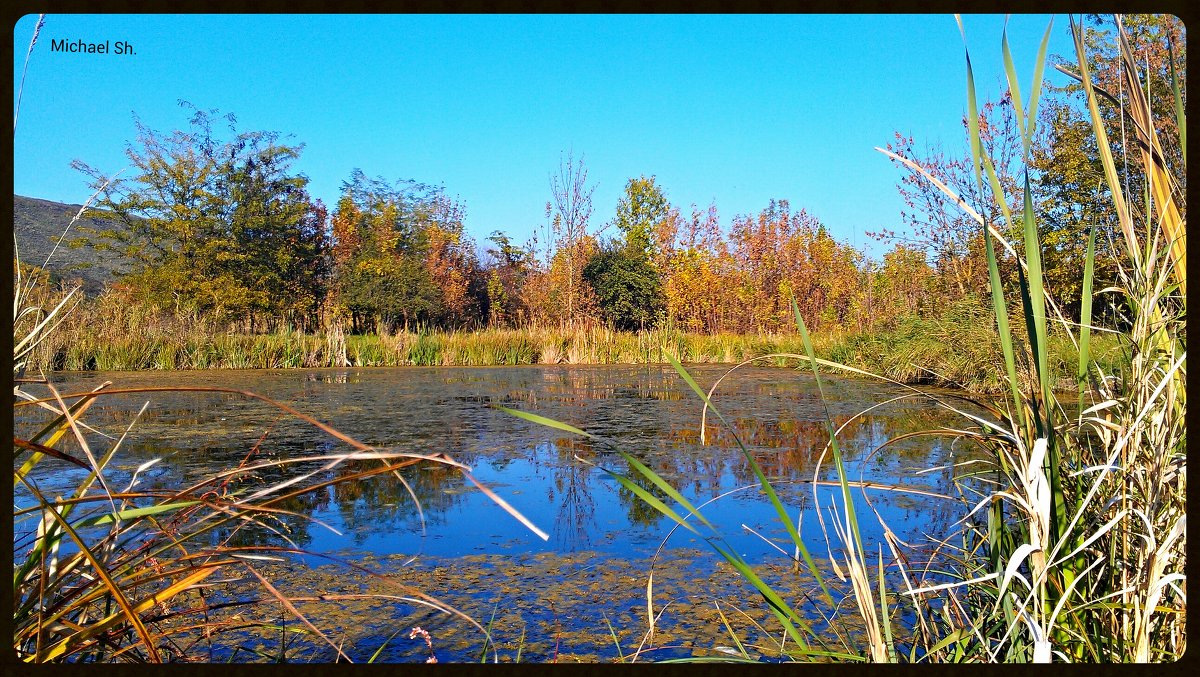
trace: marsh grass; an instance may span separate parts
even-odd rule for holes
[[[229,334],[189,321],[176,322],[131,309],[105,309],[91,321],[67,319],[45,342],[29,352],[29,365],[41,370],[95,370],[284,369],[288,368],[434,366],[503,366],[549,364],[667,364],[669,356],[688,364],[738,363],[761,355],[804,352],[799,333],[767,335],[693,334],[663,329],[634,333],[595,328],[572,330],[546,329],[491,329],[475,331],[400,332],[392,334],[346,335],[336,328],[320,334],[307,334],[287,329],[273,334]],[[998,338],[985,307],[970,301],[954,305],[938,318],[902,318],[893,326],[865,332],[831,330],[813,338],[819,356],[907,383],[955,387],[994,393],[1002,388]],[[1051,364],[1059,387],[1074,389],[1078,347],[1058,331],[1050,339]],[[1126,355],[1111,335],[1093,336],[1092,351],[1109,366],[1120,364]],[[111,305],[103,299],[83,302],[80,317],[88,317],[92,304]],[[759,364],[794,367],[794,361],[779,357]],[[104,318],[107,313],[129,312],[129,318]]]

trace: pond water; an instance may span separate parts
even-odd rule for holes
[[[813,506],[813,474],[826,443],[825,411],[838,427],[863,410],[909,392],[901,388],[862,380],[826,378],[823,404],[810,372],[776,367],[744,367],[724,379],[713,400],[733,429],[722,427],[710,411],[701,445],[701,401],[669,366],[527,366],[58,374],[54,382],[63,393],[89,389],[108,379],[120,387],[214,386],[249,390],[282,401],[364,443],[391,450],[446,455],[470,466],[474,476],[550,536],[543,541],[452,469],[427,463],[404,471],[421,510],[400,483],[386,476],[333,487],[287,507],[313,519],[287,518],[289,537],[307,551],[334,555],[370,568],[405,572],[413,584],[488,624],[489,616],[501,659],[527,661],[616,659],[636,649],[646,629],[646,582],[654,571],[656,609],[673,602],[681,615],[664,617],[647,658],[705,655],[730,643],[711,602],[720,598],[755,617],[765,605],[702,541],[659,514],[600,468],[631,474],[617,447],[654,469],[693,502],[746,560],[788,578],[792,548],[774,510],[763,496],[735,440],[739,438],[771,479],[815,558],[828,558],[825,531]],[[152,459],[163,459],[141,475],[141,489],[172,488],[238,465],[256,444],[261,459],[348,449],[329,435],[262,402],[224,393],[162,392],[104,397],[87,412],[87,423],[110,434],[124,432],[146,400],[151,404],[131,428],[112,471],[120,475]],[[839,437],[850,478],[891,487],[865,491],[870,503],[856,501],[870,553],[883,536],[872,508],[901,540],[914,544],[945,533],[963,513],[959,502],[899,489],[954,495],[952,466],[971,452],[930,437],[915,437],[876,449],[891,438],[957,421],[925,398],[903,398],[849,421]],[[440,660],[479,660],[481,632],[418,609],[343,604],[326,614],[329,626],[341,628],[362,661],[400,628],[378,660],[422,660],[429,652],[422,640],[408,638],[408,624],[425,624]],[[299,588],[369,589],[375,584],[337,564],[310,569],[297,563],[281,566],[280,575]],[[512,417],[495,404],[567,422],[607,439],[612,447]],[[689,368],[699,384],[707,390],[729,367],[706,365]],[[59,466],[58,473],[37,479],[48,494],[71,481],[71,472]],[[835,485],[816,488],[827,527]],[[270,533],[249,530],[239,536],[268,542]],[[795,573],[783,587],[812,586]],[[827,457],[818,478],[836,478]],[[329,660],[315,645],[307,659]],[[234,660],[257,660],[248,650]],[[309,557],[310,566],[329,561]]]

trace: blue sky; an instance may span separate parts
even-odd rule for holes
[[[777,197],[816,216],[839,238],[879,255],[886,249],[866,236],[865,231],[899,227],[898,169],[872,147],[885,146],[897,130],[925,142],[959,146],[965,102],[964,49],[952,15],[638,16],[48,15],[28,68],[14,144],[14,193],[79,204],[90,194],[83,176],[68,166],[77,158],[109,173],[125,168],[124,147],[135,135],[132,113],[163,132],[187,126],[178,100],[237,114],[240,129],[284,131],[306,146],[296,168],[310,178],[310,192],[332,206],[354,167],[374,176],[439,184],[466,204],[466,228],[479,242],[498,229],[523,242],[544,219],[550,177],[563,150],[584,157],[595,192],[594,230],[610,219],[627,178],[652,174],[683,213],[716,201],[724,226],[737,214],[755,214]],[[964,20],[981,101],[1004,91],[1000,44],[1004,16],[967,15]],[[1009,38],[1024,92],[1028,92],[1036,50],[1050,16],[1017,14],[1009,20]],[[134,56],[51,53],[52,39],[129,42]],[[19,19],[14,29],[14,98],[36,16]],[[1057,16],[1050,52],[1070,53],[1066,16]],[[1048,68],[1047,81],[1059,82],[1060,75]]]

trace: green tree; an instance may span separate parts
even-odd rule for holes
[[[340,301],[352,314],[355,331],[374,329],[378,331],[392,331],[399,327],[408,328],[431,322],[441,310],[441,295],[423,261],[415,254],[369,255],[357,258],[349,268],[342,271],[338,288]]]
[[[135,172],[129,177],[110,177],[78,160],[73,166],[88,175],[99,192],[97,216],[109,220],[110,227],[86,230],[92,237],[88,244],[102,251],[116,251],[132,263],[130,273],[123,280],[151,304],[174,311],[247,322],[252,332],[261,317],[268,326],[280,321],[311,322],[325,290],[325,209],[306,192],[307,179],[291,168],[303,147],[282,144],[277,132],[237,132],[235,117],[180,104],[192,113],[189,130],[177,130],[168,135],[152,130],[135,117],[139,137],[125,150]],[[222,140],[214,132],[214,122],[224,120],[230,139]]]
[[[624,237],[624,246],[628,252],[650,260],[654,260],[654,236],[659,224],[670,217],[671,209],[663,191],[655,182],[655,177],[648,178],[643,175],[638,178],[628,180],[623,193],[618,203],[614,222]]]
[[[1094,288],[1102,289],[1116,280],[1115,235],[1118,231],[1117,217],[1106,194],[1106,184],[1091,124],[1065,103],[1058,101],[1048,106],[1043,116],[1043,132],[1032,150],[1031,165],[1035,171],[1032,188],[1039,215],[1039,231],[1046,284],[1069,317],[1078,313],[1089,228],[1096,228],[1105,235],[1096,238],[1095,278],[1098,282]],[[1097,305],[1097,317],[1107,314],[1105,303]]]
[[[535,264],[534,252],[532,243],[524,248],[518,247],[511,242],[509,236],[499,231],[494,231],[488,240],[495,245],[484,252],[491,259],[485,270],[487,305],[487,322],[493,326],[509,326],[528,317],[528,311],[524,298],[524,290],[527,279]]]
[[[1117,250],[1122,238],[1101,164],[1097,139],[1077,81],[1058,87],[1051,86],[1040,116],[1041,132],[1032,153],[1033,193],[1038,208],[1047,284],[1057,300],[1073,313],[1078,307],[1088,229],[1097,228],[1095,289],[1103,289],[1117,280]],[[1157,135],[1167,165],[1178,182],[1177,205],[1185,212],[1186,173],[1171,84],[1173,71],[1180,85],[1181,103],[1186,103],[1186,51],[1183,25],[1176,16],[1136,14],[1117,17],[1128,38],[1144,83],[1148,79]],[[1097,102],[1125,195],[1142,195],[1146,188],[1145,174],[1133,122],[1128,112],[1128,94],[1124,78],[1125,65],[1118,58],[1113,17],[1086,16],[1084,23],[1085,56],[1094,85],[1104,93]],[[1075,55],[1051,57],[1057,68],[1072,74],[1079,69]],[[1103,295],[1097,300],[1096,317],[1112,317],[1114,310]],[[1134,200],[1131,205],[1139,220],[1145,200]]]
[[[1186,31],[1181,19],[1171,14],[1131,14],[1108,17],[1088,14],[1084,19],[1084,47],[1090,74],[1094,84],[1103,94],[1097,101],[1115,155],[1122,158],[1122,146],[1130,161],[1118,167],[1135,195],[1140,194],[1144,181],[1129,113],[1124,74],[1125,65],[1118,55],[1116,22],[1120,22],[1136,60],[1135,66],[1142,76],[1141,81],[1148,84],[1150,102],[1156,126],[1155,131],[1162,145],[1168,169],[1179,183],[1180,194],[1186,193],[1186,171],[1175,108],[1176,102],[1171,84],[1173,71],[1179,83],[1182,104],[1186,107]],[[1048,87],[1052,101],[1069,105],[1075,117],[1089,124],[1082,98],[1082,87],[1075,78],[1062,87]],[[1065,56],[1055,55],[1050,59],[1057,69],[1074,74],[1079,68],[1074,52]]]
[[[627,248],[609,248],[594,255],[583,269],[583,277],[592,287],[603,318],[616,329],[626,331],[653,327],[662,315],[665,308],[665,301],[659,276],[647,258]]]

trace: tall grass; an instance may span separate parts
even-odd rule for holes
[[[57,332],[29,351],[28,362],[35,368],[46,370],[175,370],[235,368],[260,369],[401,366],[502,366],[548,364],[666,364],[668,354],[685,363],[737,363],[767,354],[803,352],[799,333],[764,335],[719,334],[705,335],[662,329],[631,333],[600,329],[495,329],[454,332],[401,332],[393,334],[345,335],[336,327],[319,335],[287,330],[272,334],[229,334],[189,321],[172,321],[106,298],[82,302],[80,315],[88,321],[67,319]],[[902,317],[893,327],[864,332],[830,330],[814,338],[819,356],[908,383],[959,387],[991,393],[1001,389],[998,355],[999,337],[988,320],[987,309],[972,299],[953,305],[937,318]],[[1059,331],[1050,337],[1051,364],[1059,387],[1074,388],[1078,348]],[[1122,362],[1124,352],[1108,334],[1093,337],[1091,350],[1109,366]],[[782,358],[759,363],[784,365],[790,362]]]
[[[856,611],[857,645],[843,639],[839,651],[812,651],[821,640],[799,608],[776,595],[724,541],[685,496],[624,451],[633,475],[616,478],[645,502],[710,543],[762,597],[798,648],[787,655],[799,659],[838,657],[879,662],[1140,662],[1174,660],[1186,651],[1186,427],[1186,314],[1183,207],[1176,183],[1163,163],[1150,105],[1123,29],[1117,30],[1127,104],[1136,144],[1124,151],[1141,163],[1149,185],[1141,211],[1132,208],[1136,196],[1124,195],[1089,76],[1081,31],[1072,21],[1079,71],[1110,192],[1121,226],[1118,242],[1124,245],[1114,292],[1123,297],[1127,329],[1115,337],[1127,361],[1097,360],[1091,316],[1096,229],[1091,229],[1082,277],[1084,294],[1080,318],[1068,322],[1053,303],[1042,273],[1038,228],[1027,176],[1021,213],[1010,214],[993,166],[980,141],[973,76],[967,55],[969,125],[977,188],[990,187],[1005,222],[991,224],[916,164],[898,156],[964,208],[984,228],[996,342],[978,341],[993,351],[1000,388],[996,398],[966,398],[974,407],[909,388],[963,419],[954,430],[929,431],[987,451],[988,464],[959,468],[958,484],[963,516],[956,531],[933,543],[935,555],[924,561],[892,535],[870,548],[864,544],[834,422],[826,411],[829,442],[814,475],[814,501],[820,505],[816,481],[825,462],[833,464],[841,490],[830,510],[828,565],[851,592],[837,601],[766,477],[745,454],[796,553],[820,584],[824,597],[813,602],[818,613],[831,618],[845,601]],[[1005,34],[1001,50],[1028,166],[1050,27],[1038,52],[1028,106],[1024,103]],[[793,305],[804,354],[764,355],[763,359],[797,358],[810,364],[820,390],[822,368],[897,380],[818,357],[797,306]],[[1057,382],[1052,357],[1055,333],[1075,346],[1075,388],[1066,395]],[[1018,312],[1014,313],[998,274],[1002,251],[1019,262]],[[723,423],[725,419],[677,361],[679,374]],[[528,420],[583,435],[587,432],[528,413],[512,412]],[[639,482],[651,481],[674,505],[641,488]],[[975,335],[983,323],[971,322],[958,334]],[[1178,129],[1186,129],[1182,106],[1176,106]],[[1005,240],[1003,232],[1021,233],[1016,243]],[[1181,84],[1172,82],[1177,101]]]

